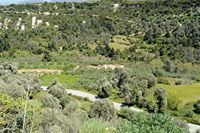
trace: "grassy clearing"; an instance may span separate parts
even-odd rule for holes
[[[116,35],[113,39],[114,42],[126,45],[130,45],[130,43],[126,36],[118,35]]]
[[[54,80],[58,80],[61,84],[70,85],[76,83],[80,78],[80,76],[79,75],[75,75],[61,74],[48,74],[46,75],[40,76],[40,79],[42,83],[42,85],[47,85],[53,81]]]
[[[185,85],[178,85],[180,86],[174,85],[168,85],[158,84],[157,87],[159,87],[163,88],[167,91],[169,95],[172,95],[176,97],[181,100],[183,105],[191,102],[195,102],[198,99],[200,99],[200,83],[193,83],[195,84]]]
[[[129,48],[130,47],[130,43],[128,39],[127,40],[126,36],[124,36],[118,35],[114,37],[109,44],[110,47],[115,49],[116,50],[124,51],[124,50]],[[96,44],[90,44],[89,46],[93,51],[96,47]]]
[[[117,50],[117,49],[121,51],[125,51],[124,50],[129,48],[129,46],[123,44],[117,43],[110,43],[109,46],[114,49]]]
[[[117,35],[119,36],[115,36],[109,44],[110,47],[115,49],[115,50],[119,49],[117,50],[124,51],[126,48],[127,50],[130,46],[130,43],[125,36],[121,36]]]

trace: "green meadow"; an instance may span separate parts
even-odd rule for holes
[[[40,76],[40,79],[42,83],[42,85],[50,85],[48,84],[54,81],[54,80],[58,80],[61,84],[67,85],[71,85],[77,82],[80,78],[80,77],[79,75],[75,75],[61,74],[48,74],[46,75]]]
[[[166,90],[168,94],[168,95],[173,96],[179,99],[180,101],[181,99],[182,104],[186,104],[191,102],[195,102],[196,100],[200,99],[200,83],[192,83],[194,84],[186,85],[168,85],[158,84],[157,87],[160,87]]]

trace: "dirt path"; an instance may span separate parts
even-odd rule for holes
[[[53,73],[60,74],[64,71],[60,69],[51,69],[41,68],[39,69],[20,69],[19,68],[18,73]],[[126,67],[124,65],[114,64],[103,64],[105,65],[100,65],[94,66],[96,65],[91,65],[85,66],[86,68],[95,69],[111,69],[113,70],[117,68],[122,68]],[[74,71],[75,71],[80,68],[80,66],[76,66],[74,69]]]
[[[53,73],[60,74],[64,71],[63,70],[55,69],[20,69],[19,68],[18,73]]]
[[[86,68],[97,69],[112,69],[113,70],[117,68],[124,68],[124,65],[114,64],[103,64],[105,65],[100,65],[94,66],[96,65],[90,65],[86,66]]]

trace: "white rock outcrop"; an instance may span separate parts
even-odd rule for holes
[[[32,28],[36,28],[36,23],[37,19],[34,15],[34,17],[32,17]]]

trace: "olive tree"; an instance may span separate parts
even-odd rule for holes
[[[112,85],[110,83],[106,78],[102,78],[104,79],[100,79],[98,82],[98,94],[97,95],[101,98],[106,98],[110,96],[111,94]]]
[[[98,100],[100,101],[96,101],[93,105],[92,103],[89,113],[89,116],[93,118],[94,117],[101,118],[105,120],[109,120],[108,121],[114,118],[115,116],[115,109],[113,103],[107,100]]]
[[[53,108],[61,109],[61,107],[59,99],[58,99],[52,95],[50,94],[44,94],[41,98],[41,103],[42,103],[44,107]]]
[[[160,88],[156,90],[154,95],[157,101],[158,108],[159,112],[164,112],[167,107],[167,99],[165,90],[161,88]]]
[[[163,69],[166,71],[170,72],[174,72],[175,68],[175,64],[171,61],[170,60],[166,60],[164,63]]]
[[[65,90],[66,91],[64,87],[56,81],[55,81],[49,86],[48,87],[48,91],[49,89],[48,93],[53,95],[55,97],[59,99],[64,95],[66,94]]]

